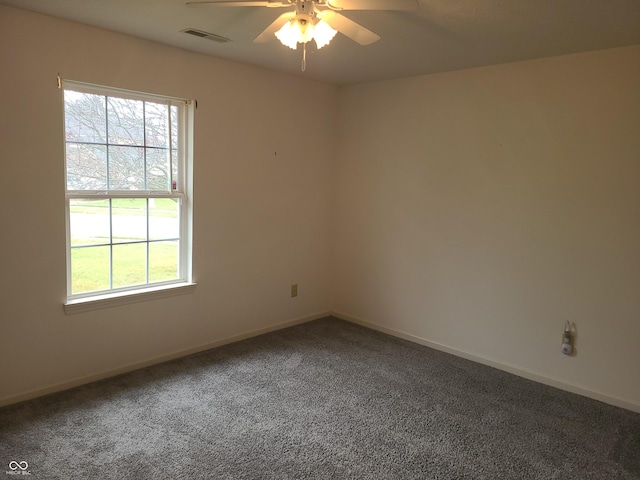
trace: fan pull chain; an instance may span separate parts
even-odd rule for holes
[[[303,43],[303,56],[301,66],[301,70],[304,72],[306,69],[306,43]]]

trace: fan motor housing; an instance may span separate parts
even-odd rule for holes
[[[296,14],[299,15],[307,15],[312,17],[314,14],[314,2],[312,1],[297,1],[296,4]]]

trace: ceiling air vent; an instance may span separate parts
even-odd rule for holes
[[[199,37],[204,38],[220,43],[227,43],[232,41],[232,40],[221,36],[196,29],[189,28],[181,31],[181,32],[185,33]]]

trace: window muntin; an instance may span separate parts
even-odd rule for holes
[[[189,281],[190,266],[187,222],[188,216],[186,190],[189,147],[187,135],[190,130],[189,120],[192,114],[189,101],[64,81],[66,174],[68,299],[79,298]]]

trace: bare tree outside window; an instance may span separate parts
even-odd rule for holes
[[[65,90],[65,136],[67,147],[67,189],[72,190],[151,190],[170,191],[177,172],[172,169],[172,159],[177,155],[178,147],[177,140],[178,124],[177,107],[150,102],[110,97]]]

